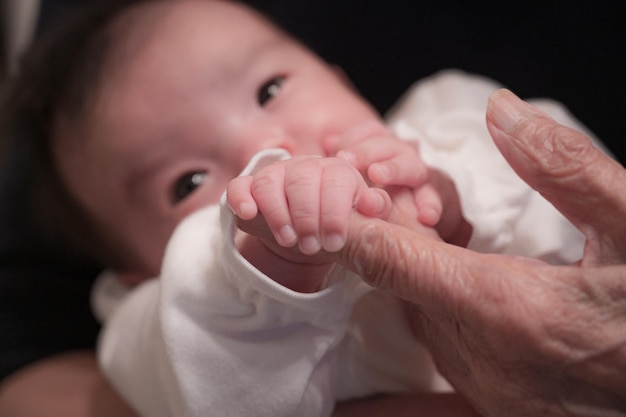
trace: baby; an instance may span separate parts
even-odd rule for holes
[[[33,139],[45,172],[60,194],[53,197],[74,214],[74,229],[109,269],[94,290],[96,310],[106,323],[98,351],[101,367],[116,388],[143,416],[328,416],[336,402],[378,394],[436,390],[444,385],[405,320],[403,303],[381,291],[372,291],[358,277],[335,264],[331,254],[342,249],[349,219],[354,210],[423,230],[427,235],[476,249],[540,257],[557,262],[568,262],[580,255],[583,238],[544,200],[517,179],[492,146],[483,125],[485,98],[497,85],[451,72],[417,86],[398,106],[386,124],[350,86],[341,74],[258,14],[239,3],[213,0],[152,0],[106,11],[97,24],[84,24],[81,42],[58,96],[31,95],[48,99],[49,131]],[[269,236],[248,223],[259,216],[269,225]],[[398,136],[421,139],[419,153],[413,142],[399,140]]]

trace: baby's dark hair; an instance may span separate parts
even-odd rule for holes
[[[7,158],[17,159],[27,188],[29,213],[28,218],[32,220],[32,226],[41,232],[42,236],[59,255],[83,261],[95,261],[103,266],[114,267],[123,267],[121,253],[106,237],[106,231],[100,230],[93,220],[73,198],[64,186],[53,159],[53,146],[56,119],[61,114],[73,124],[80,124],[87,114],[90,102],[101,86],[110,54],[119,37],[112,28],[113,23],[131,6],[154,0],[107,0],[102,2],[90,1],[45,33],[23,57],[17,74],[7,81],[0,106],[0,138],[4,142],[0,153]]]

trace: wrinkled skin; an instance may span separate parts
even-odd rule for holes
[[[490,98],[486,123],[497,146],[519,175],[548,199],[584,233],[587,239],[583,259],[575,266],[551,266],[537,261],[500,255],[485,255],[425,238],[406,228],[354,215],[346,247],[340,260],[375,286],[388,289],[414,304],[412,320],[416,331],[430,348],[441,372],[484,416],[626,416],[626,173],[623,167],[593,147],[583,134],[561,126],[533,107],[523,102],[506,90],[500,90]]]

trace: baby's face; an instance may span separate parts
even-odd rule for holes
[[[325,138],[365,124],[384,130],[377,113],[347,86],[336,72],[308,51],[260,18],[237,5],[205,0],[173,1],[170,9],[148,32],[134,38],[134,46],[115,70],[109,72],[88,125],[87,138],[62,140],[57,155],[62,174],[76,197],[129,253],[129,259],[139,272],[157,274],[167,241],[176,225],[192,211],[218,201],[228,182],[242,170],[252,155],[265,148],[282,147],[294,154],[324,154],[322,143]]]

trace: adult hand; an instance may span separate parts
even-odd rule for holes
[[[519,175],[548,199],[585,234],[587,241],[582,260],[573,266],[551,266],[535,260],[509,256],[481,254],[425,238],[407,228],[354,215],[347,245],[341,253],[341,262],[363,276],[372,285],[389,290],[414,304],[413,321],[417,332],[430,349],[441,372],[484,416],[560,416],[565,415],[626,416],[626,173],[623,167],[596,149],[583,134],[561,126],[537,109],[525,103],[506,90],[500,90],[490,97],[487,115],[488,127],[497,146]]]

